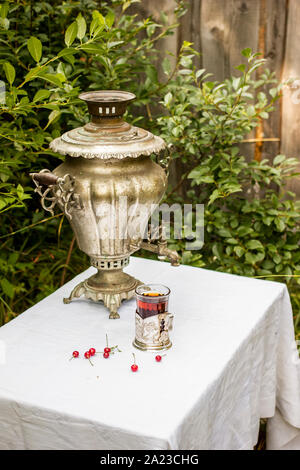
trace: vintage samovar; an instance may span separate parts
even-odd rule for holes
[[[50,147],[53,151],[66,156],[65,161],[52,172],[46,169],[31,175],[36,186],[35,190],[41,197],[42,207],[52,213],[56,204],[63,210],[73,229],[79,248],[89,256],[91,265],[97,268],[97,273],[76,286],[68,298],[64,298],[64,303],[69,303],[73,298],[83,296],[94,301],[102,300],[110,312],[109,318],[119,318],[118,309],[122,300],[129,299],[134,295],[135,289],[142,282],[122,271],[128,265],[130,255],[141,248],[157,253],[160,258],[168,257],[173,265],[179,265],[177,253],[167,248],[166,240],[160,239],[153,244],[152,239],[142,236],[147,232],[148,220],[163,196],[167,183],[167,176],[163,167],[151,159],[151,155],[161,156],[166,150],[166,145],[163,139],[141,128],[135,127],[124,121],[122,117],[128,103],[135,99],[135,94],[122,91],[103,90],[83,93],[78,96],[87,103],[91,121],[85,125],[67,132],[51,142]]]

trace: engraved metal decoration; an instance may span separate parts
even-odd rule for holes
[[[161,200],[167,185],[167,176],[165,170],[151,159],[150,155],[162,154],[167,145],[162,139],[143,129],[132,126],[122,119],[127,105],[136,97],[131,93],[120,91],[103,90],[83,93],[78,97],[86,102],[92,120],[82,127],[69,131],[52,141],[50,145],[52,150],[66,156],[65,161],[51,173],[48,169],[32,175],[38,193],[42,199],[42,207],[52,212],[56,204],[64,211],[76,236],[78,247],[90,257],[91,265],[97,269],[97,273],[75,287],[68,298],[64,299],[65,304],[81,296],[96,301],[102,300],[110,312],[110,318],[119,318],[118,309],[122,301],[133,297],[135,288],[142,282],[122,271],[128,264],[130,255],[141,248],[156,252],[160,255],[170,257],[172,264],[177,265],[179,259],[177,253],[167,249],[166,243],[160,241],[156,244],[143,243],[141,235],[136,234],[135,229],[137,222],[145,230],[154,206]],[[130,211],[122,207],[123,199],[129,200],[134,210]],[[142,206],[147,208],[146,214],[139,214],[137,208]],[[116,216],[114,221],[107,212],[107,206]],[[117,236],[111,236],[112,228],[116,229]]]
[[[133,344],[136,348],[145,351],[162,351],[168,349],[172,346],[169,336],[169,332],[172,328],[173,320],[173,315],[169,313],[165,313],[157,315],[142,319],[136,311],[135,321],[136,319],[136,335]],[[163,321],[163,329],[160,327]]]

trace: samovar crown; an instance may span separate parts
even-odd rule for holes
[[[92,117],[101,117],[105,118],[120,117],[125,113],[127,105],[137,97],[132,93],[119,90],[101,90],[99,91],[93,91],[81,93],[79,96],[79,98],[87,103],[88,110]]]

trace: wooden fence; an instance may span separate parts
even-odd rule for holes
[[[268,68],[276,73],[276,77],[280,80],[300,77],[300,0],[188,0],[188,13],[181,19],[181,23],[176,34],[163,41],[161,45],[162,54],[167,50],[176,54],[183,40],[190,41],[201,54],[199,58],[199,66],[214,74],[215,79],[221,80],[236,73],[234,66],[241,64],[241,50],[248,47],[257,52],[261,52],[266,59]],[[271,160],[279,153],[283,153],[290,157],[296,157],[300,160],[300,81],[295,83],[294,88],[285,88],[282,101],[276,105],[276,109],[268,121],[264,121],[254,134],[249,136],[254,142],[244,144],[244,153],[249,158],[267,158]],[[171,20],[174,13],[175,0],[142,0],[138,8],[144,17],[151,15],[158,20],[161,10],[165,11]],[[300,178],[290,183],[290,188],[300,194]]]

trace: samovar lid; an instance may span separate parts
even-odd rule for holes
[[[118,90],[102,90],[82,93],[78,97],[87,103],[89,112],[91,116],[91,121],[84,126],[72,130],[65,133],[60,137],[53,140],[50,144],[50,148],[54,151],[63,155],[68,155],[72,157],[81,157],[89,159],[95,158],[104,159],[113,159],[136,158],[143,155],[157,154],[167,146],[163,139],[141,128],[132,126],[123,120],[122,116],[126,110],[126,105],[135,99],[135,94]]]

